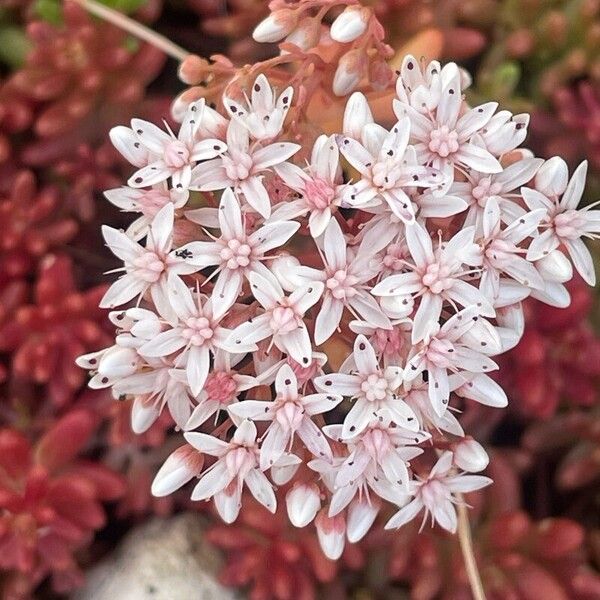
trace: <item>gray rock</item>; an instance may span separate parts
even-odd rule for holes
[[[221,562],[220,554],[203,539],[203,518],[194,514],[183,514],[169,519],[156,519],[133,530],[123,541],[113,554],[87,573],[86,586],[72,596],[72,600],[239,600],[240,596],[231,589],[223,587],[216,578]]]

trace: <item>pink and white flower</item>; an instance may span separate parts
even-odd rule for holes
[[[280,459],[286,451],[290,449],[296,434],[312,454],[325,460],[331,460],[332,456],[331,449],[319,427],[315,424],[311,417],[331,410],[343,400],[342,396],[323,393],[312,394],[304,396],[298,391],[298,382],[292,368],[285,363],[278,371],[275,381],[276,398],[270,402],[251,400],[245,400],[229,407],[229,413],[238,419],[246,418],[256,421],[267,421],[271,422],[262,438],[260,457],[260,466],[262,470],[268,469]]]
[[[454,315],[441,326],[434,322],[426,338],[418,345],[414,347],[404,371],[404,380],[411,381],[426,370],[428,375],[428,388],[429,398],[436,413],[441,417],[446,411],[450,394],[450,385],[449,374],[464,371],[471,373],[487,373],[498,368],[497,364],[481,351],[489,345],[501,346],[500,340],[495,338],[493,329],[485,329],[485,336],[469,340],[466,336],[480,318],[479,309],[475,306],[469,306]]]
[[[227,145],[219,139],[198,139],[197,133],[202,120],[206,102],[203,99],[190,105],[186,113],[177,136],[169,129],[165,132],[152,123],[139,119],[131,120],[131,129],[123,127],[114,128],[111,132],[111,138],[114,144],[121,153],[136,166],[142,167],[129,178],[128,185],[134,188],[148,187],[170,179],[174,188],[180,190],[188,189],[191,179],[192,169],[197,162],[213,158],[226,151]]]
[[[500,295],[501,275],[506,275],[516,281],[527,290],[531,288],[541,290],[545,289],[545,282],[532,262],[528,261],[525,257],[527,250],[522,243],[534,235],[544,215],[544,210],[534,210],[519,217],[507,227],[502,228],[501,219],[501,209],[495,198],[490,198],[487,203],[482,222],[482,237],[479,241],[482,248],[482,260],[483,264],[480,287],[485,296],[493,302]]]
[[[357,182],[348,186],[345,199],[350,206],[360,208],[373,207],[385,202],[399,219],[407,223],[414,223],[415,209],[406,190],[412,187],[433,187],[441,184],[443,177],[439,171],[416,163],[414,153],[407,150],[411,129],[409,118],[402,118],[389,132],[379,125],[374,123],[367,124],[362,130],[361,143],[350,137],[342,137],[338,142],[340,151],[353,168],[357,170],[361,177]]]
[[[464,280],[465,276],[479,271],[465,268],[465,265],[474,266],[480,262],[478,246],[473,241],[474,230],[472,227],[461,230],[449,242],[440,242],[434,252],[433,244],[428,232],[417,223],[406,229],[406,241],[414,263],[407,272],[390,276],[383,280],[372,289],[372,294],[380,296],[403,296],[409,294],[416,298],[420,298],[419,305],[413,319],[412,342],[416,343],[426,337],[431,328],[437,325],[445,302],[464,307],[476,304],[480,315],[493,317],[495,312],[491,304],[479,289]]]
[[[184,257],[185,263],[193,266],[197,270],[215,265],[216,270],[213,274],[216,278],[212,297],[218,300],[214,308],[217,317],[223,314],[234,304],[242,289],[243,283],[253,272],[265,278],[275,279],[263,262],[269,258],[266,253],[286,243],[299,228],[299,223],[291,221],[276,221],[263,225],[251,233],[247,233],[242,212],[232,189],[226,189],[222,196],[218,214],[218,223],[221,233],[220,238],[214,238],[210,241],[195,241],[183,246],[177,251],[178,255]],[[194,213],[190,211],[187,218],[195,220]]]
[[[370,293],[368,282],[377,275],[376,261],[373,261],[374,256],[385,247],[391,236],[379,235],[374,230],[363,240],[355,254],[350,252],[341,229],[336,220],[332,219],[326,229],[322,239],[324,270],[319,270],[307,267],[291,267],[290,278],[297,281],[298,285],[306,281],[321,281],[324,290],[320,309],[315,322],[315,344],[320,345],[332,336],[339,325],[345,308],[357,315],[382,328],[391,328],[391,322]]]
[[[243,354],[233,355],[217,347],[214,353],[214,360],[203,387],[197,398],[197,404],[185,425],[184,430],[193,430],[198,428],[214,415],[218,417],[219,411],[226,410],[232,403],[236,402],[239,394],[261,384],[257,377],[239,373],[235,369],[238,363],[244,358]]]
[[[267,478],[258,467],[259,448],[256,440],[257,432],[254,423],[245,419],[238,427],[229,443],[204,433],[194,432],[183,433],[187,442],[204,454],[218,458],[201,476],[192,493],[192,500],[198,501],[213,498],[216,509],[225,522],[231,523],[236,520],[240,510],[243,485],[245,484],[256,500],[271,512],[275,512],[277,503],[273,489]]]
[[[197,268],[185,263],[172,248],[172,237],[174,217],[174,207],[170,202],[160,210],[153,220],[148,233],[145,247],[137,243],[124,233],[108,226],[102,226],[102,232],[107,245],[115,255],[124,262],[124,267],[114,270],[113,272],[125,271],[123,275],[111,285],[99,303],[101,308],[113,308],[126,303],[137,297],[139,299],[148,291],[156,308],[161,316],[171,322],[177,319],[176,313],[168,297],[167,281],[171,275],[183,275],[193,273]]]
[[[197,291],[193,293],[179,277],[171,277],[168,283],[169,300],[177,316],[177,322],[143,345],[139,351],[143,356],[152,358],[171,357],[176,367],[185,368],[188,382],[194,396],[198,395],[204,386],[210,367],[210,353],[214,354],[217,348],[223,348],[230,331],[219,325],[221,317],[215,317],[211,299],[208,299]]]
[[[403,379],[402,369],[397,366],[380,367],[375,351],[364,335],[358,335],[354,343],[353,359],[357,370],[352,373],[333,373],[315,378],[314,383],[316,388],[327,393],[350,397],[356,400],[344,420],[342,435],[344,439],[358,435],[367,427],[373,416],[381,416],[386,417],[399,426],[412,431],[418,431],[418,422],[413,412],[397,394]]]
[[[148,234],[152,221],[159,211],[167,204],[172,203],[175,210],[182,208],[187,203],[190,193],[186,190],[181,191],[174,189],[169,190],[156,186],[150,190],[138,189],[123,186],[119,188],[104,191],[104,197],[124,212],[142,213],[139,217],[129,225],[125,233],[137,242]]]
[[[271,213],[271,203],[269,195],[262,181],[263,176],[273,166],[284,162],[296,153],[301,147],[297,144],[286,142],[279,142],[267,145],[263,147],[257,144],[250,145],[249,131],[233,119],[227,128],[227,152],[218,158],[201,163],[195,167],[191,175],[190,189],[202,191],[220,190],[230,187],[243,196],[245,202],[264,218],[268,218]]]
[[[250,99],[246,98],[246,107],[228,97],[224,96],[223,103],[230,117],[235,121],[243,125],[254,139],[262,141],[273,139],[279,134],[291,105],[294,90],[292,86],[289,86],[277,97],[266,76],[260,73],[253,84]]]
[[[478,490],[491,484],[492,480],[487,477],[479,475],[466,475],[453,472],[452,468],[453,454],[449,451],[442,454],[426,479],[420,479],[411,483],[413,499],[399,510],[385,525],[385,529],[396,529],[411,521],[424,509],[423,526],[428,516],[431,516],[432,526],[435,521],[439,526],[451,533],[455,533],[457,528],[457,518],[455,505],[462,501],[455,495]]]
[[[271,337],[276,347],[285,352],[300,365],[307,366],[311,363],[312,345],[303,315],[317,302],[323,291],[324,285],[320,282],[313,282],[296,289],[290,296],[286,296],[276,280],[267,279],[256,273],[251,273],[249,277],[252,293],[263,308],[264,312],[235,328],[226,340],[225,349],[231,352],[252,352],[256,347],[256,343]]]
[[[567,186],[555,195],[548,196],[534,189],[522,188],[523,198],[530,210],[542,209],[544,213],[541,226],[544,230],[541,235],[534,239],[528,249],[527,258],[533,261],[540,260],[562,245],[566,248],[577,271],[589,285],[595,285],[596,280],[592,256],[581,238],[586,237],[594,239],[598,238],[600,233],[600,212],[592,210],[599,202],[577,209],[583,193],[587,171],[587,161],[583,161],[577,168]]]
[[[310,164],[304,171],[292,163],[286,162],[274,166],[275,171],[287,186],[298,194],[297,198],[283,203],[275,208],[271,219],[294,219],[309,214],[308,222],[311,235],[316,238],[322,234],[329,223],[334,209],[341,205],[345,186],[339,183],[340,179],[339,164],[339,150],[334,136],[321,135],[317,139],[313,147]]]
[[[407,56],[404,61],[396,88],[399,99],[394,101],[394,111],[398,119],[408,118],[410,122],[410,142],[414,143],[420,163],[428,165],[442,172],[446,176],[444,190],[454,181],[454,169],[474,169],[482,173],[497,173],[502,171],[502,167],[495,156],[490,153],[483,143],[477,143],[476,135],[481,134],[492,118],[498,105],[493,101],[468,110],[460,116],[463,103],[461,73],[456,64],[450,62],[440,70],[439,64],[435,62],[423,73],[418,62],[411,56]]]

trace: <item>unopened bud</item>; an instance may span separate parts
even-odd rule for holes
[[[324,508],[318,515],[315,523],[316,525],[318,539],[322,550],[326,557],[332,560],[338,560],[343,552],[345,544],[345,535],[346,525],[344,517],[340,514],[333,517],[327,516],[327,508]]]
[[[367,534],[374,522],[381,507],[381,503],[376,498],[368,499],[364,497],[363,498],[355,500],[350,504],[348,510],[347,533],[348,541],[352,543],[358,542]]]
[[[560,195],[565,191],[568,181],[568,166],[562,158],[555,156],[546,161],[540,168],[537,173],[535,179],[535,188],[543,194],[551,198]]]
[[[545,280],[562,283],[569,281],[572,277],[573,273],[572,264],[560,250],[554,250],[534,263],[539,272]]]
[[[469,438],[465,438],[458,443],[454,450],[454,455],[453,459],[456,466],[465,471],[470,472],[479,472],[485,469],[489,462],[489,458],[482,445],[473,439]]]
[[[181,63],[179,67],[178,74],[180,80],[188,85],[196,85],[202,82],[207,76],[209,72],[209,64],[207,60],[196,55],[188,55]]]
[[[156,497],[163,497],[172,493],[184,485],[194,477],[200,474],[204,463],[204,456],[189,444],[185,444],[177,449],[169,455],[157,473],[152,483],[151,490],[152,495]]]
[[[318,487],[314,484],[302,484],[296,483],[288,492],[286,496],[286,502],[287,510],[290,521],[295,527],[302,528],[312,522],[321,506],[320,495]]]
[[[343,119],[343,129],[344,135],[360,141],[362,131],[365,125],[373,122],[373,116],[366,98],[361,92],[354,92],[347,101]]]
[[[297,23],[297,15],[295,11],[288,9],[281,9],[275,11],[260,23],[256,27],[253,32],[253,37],[255,41],[262,43],[274,43],[280,41],[293,31]]]
[[[371,11],[369,8],[356,5],[346,8],[334,21],[331,26],[330,33],[330,37],[334,40],[341,43],[347,43],[353,41],[362,35],[366,31],[371,15]]]
[[[132,408],[131,415],[131,427],[134,433],[141,434],[147,431],[154,423],[158,419],[160,412],[152,401],[149,402],[146,394],[135,398]]]
[[[312,49],[318,44],[321,34],[321,22],[319,19],[312,17],[303,18],[298,25],[287,37],[285,41],[298,46],[301,50],[306,51]]]
[[[356,89],[362,79],[366,66],[366,57],[364,53],[361,49],[355,49],[349,51],[340,58],[337,69],[335,73],[332,87],[333,91],[336,96],[344,96]]]

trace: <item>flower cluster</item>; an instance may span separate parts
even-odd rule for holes
[[[518,148],[525,138],[529,117],[498,110],[495,102],[469,108],[462,97],[470,78],[456,64],[423,63],[407,55],[398,76],[393,108],[397,121],[388,129],[375,122],[366,97],[357,91],[348,101],[342,133],[318,136],[311,151],[286,138],[285,121],[297,90],[287,86],[277,94],[265,76],[259,75],[242,98],[223,97],[224,115],[200,100],[189,104],[178,134],[138,119],[111,132],[112,143],[137,168],[126,186],[106,192],[111,203],[140,216],[126,232],[104,226],[105,243],[124,264],[101,302],[118,328],[114,346],[79,358],[79,365],[92,371],[91,387],[112,389],[115,398],[133,396],[132,427],[145,432],[166,407],[188,443],[169,456],[153,482],[154,495],[166,495],[198,476],[191,500],[213,500],[220,517],[232,523],[239,514],[244,486],[268,510],[276,511],[275,486],[292,483],[285,497],[289,520],[298,528],[314,523],[323,552],[333,560],[342,555],[345,541],[356,542],[367,533],[384,503],[397,507],[385,528],[396,528],[421,515],[453,533],[457,528],[456,506],[462,494],[487,486],[492,480],[477,473],[487,466],[486,450],[465,435],[454,410],[460,397],[498,408],[508,404],[504,391],[488,375],[498,368],[493,357],[515,346],[523,335],[523,300],[530,296],[553,306],[567,306],[571,300],[565,284],[576,269],[588,284],[596,282],[591,257],[582,240],[600,233],[600,213],[578,206],[585,185],[586,163],[581,164],[569,180],[566,164],[558,157],[543,161]],[[419,455],[438,452],[436,464],[428,470]]]

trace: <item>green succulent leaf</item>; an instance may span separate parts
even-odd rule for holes
[[[31,46],[23,29],[12,26],[2,26],[0,29],[0,61],[13,69],[21,67]]]

